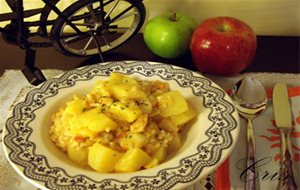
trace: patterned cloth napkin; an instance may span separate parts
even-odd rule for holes
[[[256,149],[256,165],[257,178],[260,182],[260,187],[267,190],[276,189],[279,180],[280,156],[280,136],[279,131],[276,126],[272,101],[272,88],[267,88],[268,104],[267,108],[262,115],[253,120]],[[220,189],[224,190],[231,189],[244,189],[245,166],[246,144],[246,121],[241,118],[241,133],[236,147],[230,156],[217,171],[216,176],[217,181],[216,184],[216,189]],[[292,141],[293,156],[295,161],[295,165],[298,172],[298,178],[300,173],[300,85],[294,86],[289,84],[288,93],[289,95],[293,118]],[[298,189],[300,189],[300,184],[298,184]],[[299,178],[295,180],[299,182]]]
[[[230,77],[225,77],[207,76],[225,90],[232,88],[236,82],[245,76],[250,75],[261,81],[268,90],[269,98],[268,108],[261,116],[254,120],[256,145],[257,151],[257,158],[261,160],[260,164],[258,168],[259,178],[261,182],[262,189],[275,189],[277,181],[276,173],[278,176],[279,162],[278,158],[279,148],[279,134],[274,125],[274,119],[271,98],[271,91],[275,82],[286,82],[289,86],[289,94],[291,98],[294,120],[293,140],[295,155],[298,171],[300,171],[300,158],[299,160],[300,149],[300,75],[296,74],[260,73],[249,73]],[[193,185],[185,190],[209,190],[220,189],[224,190],[229,189],[243,189],[243,182],[240,177],[244,167],[243,160],[246,154],[246,138],[245,121],[241,119],[241,130],[237,145],[231,155],[220,167],[217,171],[198,181]],[[8,70],[0,78],[0,128],[1,136],[4,123],[11,107],[13,105],[32,88],[19,70]],[[3,148],[4,147],[0,146],[0,189],[3,190],[38,190],[17,174],[9,164],[4,155]],[[43,70],[44,75],[48,78],[64,72],[60,70]]]

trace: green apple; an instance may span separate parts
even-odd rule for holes
[[[198,24],[194,18],[185,14],[181,13],[173,13],[165,13],[152,18],[146,23],[143,34],[144,40],[148,48],[155,54],[161,57],[166,58],[175,58],[180,56],[184,54],[188,51],[192,33]]]

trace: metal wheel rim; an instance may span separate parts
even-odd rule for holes
[[[104,52],[111,50],[120,45],[124,42],[130,37],[134,34],[139,24],[141,18],[139,10],[135,7],[132,8],[133,12],[134,13],[130,13],[131,17],[133,17],[133,21],[126,31],[120,36],[114,40],[113,41],[109,41],[109,44],[103,45],[101,47],[101,51]],[[82,55],[93,55],[99,53],[97,48],[88,49],[82,48],[83,49],[74,48],[68,45],[68,43],[66,39],[61,39],[60,41],[63,46],[64,46],[65,50],[73,54]],[[84,6],[69,17],[69,19],[71,18],[83,9],[94,3],[99,3],[97,2],[93,2],[89,4]],[[62,27],[60,32],[61,36],[63,36],[64,30],[68,24],[64,23]],[[89,40],[91,41],[93,36],[89,36]],[[119,1],[128,3],[129,6],[131,4],[126,1]],[[100,34],[102,38],[104,36]],[[127,17],[123,18],[122,19],[126,19]],[[121,19],[116,20],[118,21],[121,20]],[[110,25],[114,23],[113,21]],[[118,27],[117,30],[119,29]],[[94,43],[96,42],[91,42]]]

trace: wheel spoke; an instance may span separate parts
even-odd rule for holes
[[[73,23],[74,25],[79,26],[85,26],[91,28],[92,28],[96,25],[95,24],[89,23]]]
[[[128,30],[132,31],[134,29],[131,27],[119,27],[117,28],[112,28],[108,31],[111,33],[124,33]]]
[[[94,5],[88,5],[87,8],[89,12],[89,13],[94,21],[96,22],[94,23],[100,23],[101,22],[97,17],[94,11],[93,6]]]
[[[107,13],[104,18],[104,20],[107,19],[116,7],[118,4],[120,0],[116,0],[114,4],[111,8]]]
[[[105,2],[103,4],[104,7],[115,1],[116,0],[109,0]]]
[[[121,12],[113,18],[112,17],[110,21],[109,24],[114,22],[120,18],[126,16],[124,15],[134,7],[132,6],[131,6],[127,8]],[[131,13],[128,14],[131,15]]]
[[[107,46],[108,47],[110,48],[111,46],[110,42],[108,42],[108,39],[107,41],[105,35],[103,35],[101,36],[104,42]]]
[[[76,42],[80,40],[82,40],[88,37],[89,35],[86,33],[87,34],[78,36],[78,34],[74,34],[66,35],[63,36],[59,39],[63,40],[64,43],[69,44],[67,43],[72,43]]]
[[[138,12],[131,12],[133,13],[129,13],[125,15],[123,15],[118,18],[113,21],[116,22],[129,17],[134,15],[138,15]]]
[[[84,55],[86,51],[90,45],[93,40],[93,36],[91,36],[86,44],[82,50],[81,48],[82,53],[84,53]]]

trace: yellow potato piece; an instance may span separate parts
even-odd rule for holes
[[[111,74],[110,72],[109,81],[111,83],[122,83],[123,81],[124,75],[119,73],[113,72]]]
[[[137,100],[137,104],[138,103],[140,110],[141,108],[142,113],[146,114],[150,114],[152,111],[153,110],[151,100],[150,102],[149,98],[143,98],[139,100]]]
[[[110,75],[109,79],[109,83],[122,83],[132,85],[138,85],[138,84],[137,80],[133,77],[125,75],[120,73],[112,72]]]
[[[132,77],[128,76],[125,75],[120,73],[112,72],[110,75],[109,79],[109,83],[122,83],[132,85],[136,85],[138,84],[136,80]]]
[[[162,118],[160,122],[159,121],[158,125],[160,128],[165,130],[169,132],[177,132],[179,130],[176,124],[168,117],[166,118]]]
[[[143,134],[139,133],[129,133],[127,136],[123,137],[120,141],[120,146],[125,149],[136,148],[142,148],[148,141],[147,137]]]
[[[182,145],[182,139],[180,134],[178,133],[176,133],[175,137],[173,139],[170,143],[168,147],[167,148],[167,152],[170,153],[171,153],[178,150]]]
[[[142,114],[144,115],[139,116],[135,122],[130,125],[130,132],[135,133],[143,132],[144,131],[146,126],[148,122],[148,115],[146,114]]]
[[[96,94],[101,97],[111,97],[111,93],[108,86],[106,81],[98,80],[93,89],[91,92],[91,93],[95,95]]]
[[[84,100],[79,98],[80,99],[75,99],[67,103],[67,105],[65,111],[70,114],[73,115],[77,115],[81,114],[86,106],[86,104]]]
[[[175,125],[180,126],[181,126],[185,124],[194,118],[197,114],[197,112],[195,108],[190,104],[188,106],[188,110],[180,114],[175,115],[171,116],[170,117],[170,118],[173,122]]]
[[[118,172],[129,172],[136,171],[140,169],[148,163],[151,159],[151,157],[145,152],[141,149],[139,148],[132,148],[134,149],[129,149],[118,161],[115,166],[115,171]]]
[[[70,134],[73,136],[91,137],[93,137],[97,135],[97,132],[92,131],[88,129],[86,125],[83,126],[80,122],[78,118],[79,117],[75,117],[75,118],[70,119],[69,123],[70,127]]]
[[[122,83],[118,83],[114,84],[109,84],[110,90],[112,92],[113,98],[114,96],[117,100],[128,99],[130,98],[130,86],[127,85]]]
[[[140,99],[146,97],[146,95],[141,88],[139,84],[134,78],[118,73],[112,73],[110,76],[109,82],[108,85],[112,94],[117,100],[128,99],[133,99],[135,100]]]
[[[160,115],[164,117],[180,114],[188,110],[188,106],[187,102],[183,96],[177,91],[171,91],[167,92],[156,97],[159,105]]]
[[[108,111],[109,111],[109,113],[113,114],[115,118],[121,120],[129,122],[132,122],[138,118],[142,113],[137,104],[133,101],[120,101],[113,103],[110,107]]]
[[[104,131],[108,132],[115,129],[117,126],[117,124],[109,117],[99,111],[99,110],[100,109],[94,108],[90,110],[86,112],[85,112],[78,117],[79,122],[81,126],[85,126],[91,131],[96,132],[100,132]]]
[[[138,84],[134,85],[125,83],[111,83],[113,84],[109,84],[110,90],[115,98],[119,100],[126,99],[132,99],[136,100],[141,99],[146,97],[146,95],[142,90]]]
[[[119,152],[105,146],[99,143],[95,143],[90,147],[88,155],[88,164],[95,170],[99,172],[113,172],[114,170],[115,165],[122,156],[122,153]]]
[[[147,165],[145,165],[145,168],[152,168],[156,166],[162,162],[164,159],[165,161],[165,159],[167,155],[166,149],[161,147],[159,149],[155,151],[154,155],[152,156],[150,161],[149,161]]]
[[[85,164],[87,162],[89,149],[87,148],[89,147],[78,147],[72,146],[70,143],[67,148],[67,153],[69,158],[73,161],[80,164]]]

